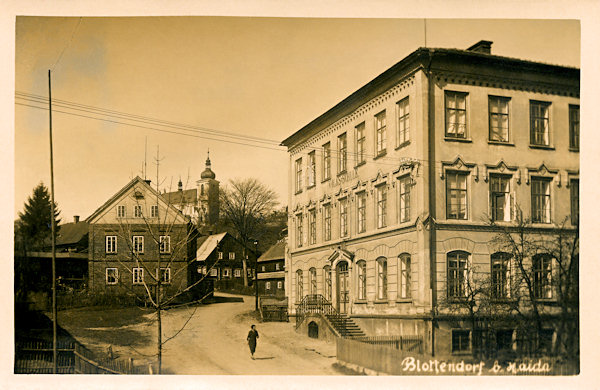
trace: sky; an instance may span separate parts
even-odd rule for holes
[[[143,176],[142,167],[146,160],[146,177],[155,184],[157,180],[156,154],[160,160],[158,176],[161,190],[175,190],[180,177],[186,188],[192,188],[200,177],[209,149],[212,169],[223,186],[232,178],[255,177],[275,191],[282,206],[287,202],[287,154],[280,142],[419,47],[425,46],[425,29],[427,46],[465,49],[481,39],[493,41],[492,53],[500,55],[576,67],[580,67],[580,23],[574,20],[382,19],[228,17],[49,17],[21,16],[16,18],[15,39],[14,218],[39,182],[50,183],[48,128],[48,113],[47,104],[32,101],[31,94],[48,98],[48,69],[52,72],[53,128],[55,195],[64,222],[72,221],[74,214],[85,219],[136,175]],[[58,100],[143,117],[145,121],[132,126],[116,122],[133,122],[80,111],[69,112],[113,121],[105,121],[62,113]],[[213,130],[202,133],[182,129],[181,125]],[[177,124],[178,128],[156,125],[154,119]],[[247,137],[261,138],[261,142],[250,142]]]

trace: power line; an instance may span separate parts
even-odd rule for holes
[[[82,16],[81,18],[80,16],[77,24],[73,30],[69,41],[65,47],[64,47],[55,63],[52,67],[51,70],[53,71],[54,69],[61,59],[65,51],[70,45],[72,42],[76,32],[77,31],[82,20]]]

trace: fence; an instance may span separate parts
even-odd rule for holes
[[[62,374],[148,374],[149,370],[143,366],[135,366],[132,359],[127,360],[113,359],[96,354],[89,350],[79,343],[71,340],[67,341],[59,340],[57,344],[57,357],[58,362],[57,373]],[[53,374],[53,341],[21,338],[16,342],[14,374]]]
[[[382,373],[394,375],[551,375],[575,375],[579,373],[579,364],[575,361],[561,361],[555,358],[523,359],[516,359],[511,362],[498,362],[493,360],[475,361],[466,356],[462,358],[454,356],[447,358],[432,357],[416,351],[409,351],[390,347],[391,342],[382,340],[362,341],[352,339],[336,338],[337,361],[350,364]],[[500,369],[496,371],[492,370],[496,363]]]
[[[261,312],[263,321],[279,321],[288,322],[288,314],[286,306],[274,305],[261,305]]]
[[[417,335],[408,335],[404,336],[355,336],[350,339],[370,344],[386,346],[396,348],[394,349],[408,352],[423,353],[423,341],[421,337]]]

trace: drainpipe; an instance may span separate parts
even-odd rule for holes
[[[435,171],[436,167],[435,162],[435,147],[436,143],[435,132],[435,86],[431,69],[433,57],[433,49],[428,49],[428,61],[425,72],[427,83],[427,100],[428,122],[428,137],[427,141],[428,157],[428,194],[429,230],[430,278],[431,300],[431,355],[435,357],[435,340],[437,295],[436,287],[437,285],[436,270],[436,194]]]

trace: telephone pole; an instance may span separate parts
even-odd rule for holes
[[[53,373],[58,374],[57,347],[57,314],[56,291],[56,265],[55,220],[54,185],[53,162],[53,147],[52,124],[52,114],[51,91],[51,71],[48,69],[49,101],[49,133],[50,155],[50,159],[51,201],[51,214],[50,218],[51,222],[52,263],[52,312],[53,334]]]

